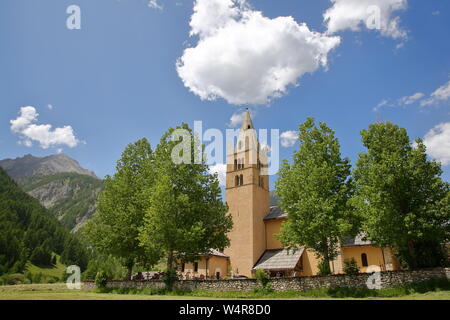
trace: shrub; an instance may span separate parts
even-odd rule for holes
[[[21,284],[25,283],[25,276],[22,274],[9,274],[4,276],[4,281],[3,279],[4,284],[8,285],[12,285]]]
[[[345,259],[344,262],[344,269],[343,271],[347,274],[351,275],[355,275],[359,273],[359,269],[356,260],[353,258],[349,259]]]
[[[325,275],[330,275],[331,273],[331,271],[330,266],[328,261],[323,261],[318,265],[318,269],[319,269],[318,275],[324,276]]]
[[[107,274],[103,271],[98,271],[95,277],[95,283],[97,287],[97,288],[102,289],[106,288],[106,287],[108,280]]]
[[[260,285],[262,286],[258,288],[255,288],[254,292],[256,293],[260,293],[265,294],[273,292],[273,290],[270,281],[270,276],[266,271],[261,269],[257,269],[255,273],[255,277]]]
[[[171,291],[173,290],[173,286],[175,283],[175,282],[179,280],[176,270],[172,269],[167,269],[162,276],[162,280],[164,281],[166,288],[166,290]]]

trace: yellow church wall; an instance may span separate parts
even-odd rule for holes
[[[279,249],[283,247],[281,243],[277,238],[276,235],[280,233],[281,228],[281,224],[287,220],[285,219],[273,219],[275,220],[271,220],[265,221],[266,241],[266,245],[267,249]]]
[[[392,253],[392,250],[389,248],[383,248],[383,249],[373,246],[367,245],[365,246],[358,246],[346,247],[342,248],[343,255],[343,259],[349,259],[354,258],[356,261],[361,272],[367,272],[369,267],[374,265],[379,267],[383,270],[398,270],[398,264]],[[361,256],[364,252],[367,256],[368,264],[368,267],[362,266],[362,260]]]
[[[228,271],[228,258],[215,256],[210,256],[208,257],[202,257],[196,261],[198,264],[198,269],[196,273],[194,266],[194,263],[190,262],[189,263],[185,263],[184,272],[181,272],[184,276],[189,275],[190,278],[195,277],[200,277],[201,275],[211,277],[216,277],[216,272],[220,272],[220,277],[222,278],[227,275]]]
[[[229,262],[227,258],[213,256],[209,258],[208,265],[208,275],[211,276],[216,276],[216,272],[220,272],[220,277],[222,278],[228,275],[228,264]]]
[[[303,270],[301,274],[303,276],[310,276],[317,275],[319,271],[318,267],[319,261],[316,257],[313,249],[306,249],[302,255],[302,262]]]

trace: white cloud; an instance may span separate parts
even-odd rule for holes
[[[295,144],[298,139],[298,133],[295,131],[287,131],[280,134],[280,142],[283,147],[291,147]]]
[[[155,9],[163,10],[161,9],[163,9],[162,5],[161,5],[156,1],[158,0],[148,0],[148,7]]]
[[[398,104],[398,105],[402,106],[405,105],[409,105],[414,103],[421,99],[426,95],[420,92],[418,92],[410,96],[406,96],[399,99]]]
[[[243,118],[243,112],[235,112],[231,117],[229,122],[228,125],[229,127],[234,128],[235,128],[242,124]]]
[[[51,104],[47,104],[47,107],[49,110],[53,110],[53,105]]]
[[[375,26],[373,17],[375,17],[373,8],[378,8],[379,15],[378,26],[382,35],[387,37],[391,37],[395,39],[406,38],[408,33],[400,27],[400,17],[393,14],[397,11],[407,9],[407,0],[330,0],[334,4],[324,14],[324,21],[330,34],[345,30],[360,31],[363,26],[367,28],[374,28]]]
[[[450,164],[450,122],[446,123],[442,123],[438,125],[433,128],[425,135],[424,140],[424,144],[426,145],[429,156],[438,161],[442,163],[443,167]]]
[[[42,148],[47,149],[47,148],[59,145],[66,145],[69,147],[76,147],[80,142],[75,136],[71,126],[66,126],[59,128],[52,129],[51,124],[46,124],[40,125],[34,124],[38,119],[39,114],[37,113],[35,108],[31,106],[21,107],[19,115],[16,119],[10,120],[11,130],[15,133],[19,134],[21,141],[20,139],[19,143],[30,148],[34,141],[39,143]]]
[[[229,120],[228,125],[231,128],[235,128],[241,126],[243,120],[243,116],[246,111],[245,110],[243,111],[237,111],[233,113]],[[250,111],[250,115],[252,119],[255,118],[256,114],[256,112],[251,109],[249,109]]]
[[[291,17],[279,17],[272,19],[265,17],[261,12],[250,9],[245,0],[195,0],[194,11],[190,23],[190,36],[198,36],[198,43],[193,47],[186,49],[176,64],[178,74],[187,88],[203,100],[225,99],[228,103],[237,105],[250,104],[267,104],[274,98],[280,97],[287,93],[288,87],[298,85],[301,77],[306,73],[312,73],[321,67],[327,67],[327,59],[329,52],[340,44],[340,37],[329,36],[310,30],[306,24],[299,24]]]
[[[430,98],[426,99],[421,102],[421,106],[428,106],[433,105],[449,100],[450,96],[450,81],[447,82],[447,83],[440,87],[431,94]]]
[[[212,166],[211,165],[209,170],[211,174],[218,173],[219,183],[221,186],[225,186],[226,184],[226,172],[227,168],[226,164],[220,163],[219,163]]]

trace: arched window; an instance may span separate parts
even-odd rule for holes
[[[237,159],[235,159],[234,162],[234,170],[237,170],[238,164]]]
[[[239,176],[236,176],[235,179],[235,186],[239,186]]]
[[[368,262],[367,255],[366,253],[362,253],[361,256],[362,265],[363,267],[367,267],[368,266]]]
[[[243,175],[240,175],[240,185],[243,185],[244,184],[243,179]]]

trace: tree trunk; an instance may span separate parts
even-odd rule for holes
[[[129,260],[129,262],[128,260],[126,264],[127,272],[127,280],[131,280],[132,278],[132,270],[134,265],[134,261]]]
[[[410,268],[413,269],[417,268],[417,264],[415,251],[414,244],[412,240],[408,240],[408,248],[409,254],[411,258],[410,263]]]

